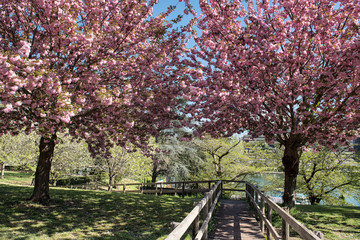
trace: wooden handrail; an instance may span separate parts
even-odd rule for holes
[[[213,187],[205,196],[193,209],[177,227],[167,236],[166,240],[176,240],[181,239],[189,229],[195,220],[199,221],[199,216],[203,209],[205,208],[206,218],[199,232],[195,232],[196,239],[201,239],[204,235],[207,240],[207,227],[216,204],[221,194],[220,185],[221,187],[221,181],[218,181]],[[193,224],[197,226],[198,223]],[[210,206],[210,212],[208,211]],[[216,194],[216,197],[213,196]]]
[[[302,224],[298,221],[285,210],[279,206],[269,198],[265,195],[251,183],[246,183],[246,194],[248,199],[253,205],[256,210],[258,215],[260,218],[260,226],[266,224],[268,240],[271,236],[276,239],[289,240],[289,230],[288,226],[291,226],[303,239],[310,240],[322,240],[322,238],[317,236],[316,234],[307,228]],[[282,236],[280,237],[271,223],[271,217],[269,218],[265,215],[264,211],[266,206],[270,209],[270,214],[266,214],[271,216],[271,211],[272,210],[279,214],[283,221]],[[259,196],[260,198],[260,202],[263,204],[259,206]],[[320,236],[324,236],[321,233]]]
[[[186,183],[184,184],[203,183],[215,183],[220,180],[204,180],[200,181],[189,181],[171,182],[157,182],[139,183],[128,183],[124,185],[141,185],[143,184],[147,186],[152,185],[164,184],[167,185],[179,184]],[[123,184],[114,184],[114,186],[121,186],[125,184]],[[233,182],[242,182],[240,181],[230,181]]]
[[[221,194],[221,189],[216,196],[216,197],[208,214],[198,233],[196,235],[195,240],[201,240],[203,237],[207,232],[209,223],[212,217],[212,215],[215,209],[217,203],[219,199]]]
[[[152,193],[156,194],[171,193],[175,194],[180,193],[184,196],[187,193],[192,193],[207,192],[204,197],[194,208],[178,227],[166,238],[168,240],[179,239],[188,231],[191,224],[194,223],[196,230],[193,235],[196,239],[207,238],[207,224],[210,219],[216,204],[223,191],[244,191],[249,202],[253,205],[260,220],[260,225],[262,232],[266,228],[267,239],[271,239],[271,237],[277,240],[289,240],[289,225],[304,239],[309,240],[323,240],[323,235],[320,231],[316,234],[308,229],[294,218],[285,210],[280,207],[268,197],[267,197],[251,183],[243,181],[221,180],[207,180],[205,181],[194,181],[172,182],[139,183],[117,184],[114,186],[123,186],[123,192]],[[275,211],[283,220],[282,234],[280,237],[272,223],[272,211]],[[245,190],[232,188],[224,188],[223,185],[227,183],[240,183],[245,184]],[[185,185],[192,184],[196,184],[197,187],[200,183],[209,184],[209,188],[201,189],[185,189]],[[200,230],[198,229],[200,214],[201,211],[206,211],[204,222]],[[127,190],[126,187],[131,185],[143,186],[142,188],[137,190]],[[170,189],[163,186],[165,185],[177,185],[177,184],[182,186],[179,188]],[[155,185],[157,189],[144,189],[144,186],[152,186]],[[211,183],[216,183],[213,188],[209,191]],[[98,189],[102,186],[96,185],[95,188]],[[83,184],[82,188],[87,188]]]

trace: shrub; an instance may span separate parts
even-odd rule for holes
[[[87,184],[91,182],[91,178],[86,176],[71,176],[73,177],[65,178],[61,178],[56,181],[56,185],[59,186],[67,186],[74,185]],[[54,181],[56,180],[50,180],[50,184],[54,184]]]

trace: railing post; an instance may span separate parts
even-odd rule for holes
[[[253,186],[250,187],[251,191],[250,189],[251,196],[253,200],[252,204],[254,208],[255,206],[255,191],[253,187]]]
[[[196,190],[200,189],[199,188],[199,184],[197,182],[196,184]],[[198,191],[196,191],[196,199],[198,196]]]
[[[254,205],[255,209],[258,208],[255,206],[259,206],[259,195],[255,190],[256,189],[252,189],[254,190]],[[256,211],[255,210],[255,215],[258,217],[259,217],[259,213]]]
[[[200,215],[197,215],[197,216],[194,221],[193,226],[192,235],[192,239],[194,239],[199,231]]]
[[[249,202],[249,198],[247,192],[249,192],[249,187],[247,183],[245,183],[245,188],[246,192],[245,190],[245,195],[247,202]]]
[[[265,215],[265,204],[264,200],[260,195],[260,201],[261,201],[260,205],[260,209],[262,214]],[[265,224],[261,216],[260,218],[260,228],[262,232],[263,233],[265,229],[264,226],[265,228]]]
[[[321,231],[317,231],[316,230],[315,235],[321,239],[322,240],[324,239],[324,235]]]
[[[203,215],[205,216],[205,220],[207,216],[209,211],[209,206],[210,208],[209,204],[209,200],[205,205],[204,209],[204,213]],[[206,228],[204,232],[203,237],[204,240],[208,240],[208,228]],[[206,194],[208,194],[207,192]]]
[[[271,207],[267,204],[266,205],[266,217],[271,224],[272,224],[272,211]],[[270,230],[269,228],[265,228],[267,229],[266,233],[267,231],[267,239],[270,240],[271,238]]]
[[[186,197],[185,196],[185,182],[183,182],[182,185],[182,198]]]
[[[283,219],[282,220],[282,240],[289,240],[290,238],[289,228],[289,224]],[[287,207],[283,207],[284,210],[288,213],[289,213],[289,208]]]
[[[221,193],[220,194],[220,200],[222,197],[223,190],[222,192],[223,186],[223,181],[221,181],[220,188]],[[217,195],[217,194],[216,193],[216,195]]]

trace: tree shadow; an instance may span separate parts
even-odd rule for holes
[[[31,195],[32,188],[0,185],[1,194],[0,199],[0,235],[11,236],[11,239],[28,239],[29,237],[38,237],[42,236],[51,237],[79,238],[106,239],[156,239],[168,234],[170,230],[169,226],[171,221],[181,221],[191,209],[194,200],[190,199],[184,199],[168,196],[141,195],[82,190],[52,189],[50,192],[52,200],[48,203],[44,205],[36,204],[26,201],[25,198]]]

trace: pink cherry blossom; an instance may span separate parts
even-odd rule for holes
[[[13,111],[13,107],[12,104],[6,104],[5,108],[2,110],[6,113],[8,113]]]
[[[152,16],[152,8],[156,1],[138,0],[108,1],[100,0],[84,1],[80,0],[64,1],[23,0],[19,1],[0,0],[0,21],[2,25],[0,32],[0,100],[1,134],[10,130],[14,132],[23,130],[27,132],[36,131],[42,138],[44,144],[56,143],[56,133],[66,131],[75,138],[85,138],[93,154],[106,154],[114,143],[125,146],[126,142],[131,142],[138,147],[146,148],[149,137],[155,135],[172,124],[171,120],[177,117],[174,108],[178,103],[179,90],[175,84],[184,68],[179,61],[179,56],[188,50],[184,48],[189,40],[185,32],[167,29],[165,19],[170,12],[165,12],[157,16]],[[40,155],[38,164],[42,164],[44,159]]]

